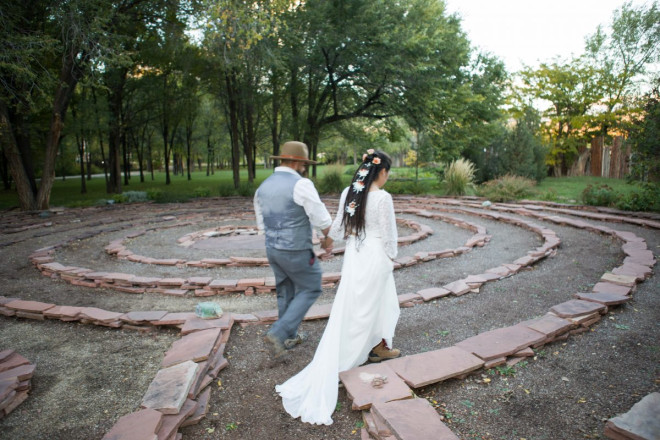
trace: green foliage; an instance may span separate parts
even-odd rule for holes
[[[157,202],[162,198],[163,192],[160,188],[150,188],[146,190],[147,194],[147,198],[150,200],[156,201]]]
[[[345,186],[343,178],[344,172],[344,166],[338,163],[333,165],[329,165],[325,167],[323,175],[320,179],[319,186],[319,191],[324,194],[334,194],[341,193]]]
[[[617,192],[612,189],[609,185],[605,184],[599,185],[588,185],[582,193],[582,200],[585,204],[593,206],[607,206],[605,207],[613,206],[620,196]]]
[[[144,191],[125,191],[122,195],[124,199],[123,201],[124,203],[145,202],[149,200],[148,193]]]
[[[646,183],[640,190],[636,190],[619,197],[616,201],[616,207],[619,209],[629,211],[660,211],[660,184]]]
[[[198,187],[194,189],[194,196],[195,198],[199,198],[210,197],[211,193],[211,189],[207,187]]]
[[[239,196],[248,197],[253,197],[256,190],[256,186],[252,183],[246,182],[241,182],[237,191],[237,192]]]
[[[646,98],[643,115],[632,126],[630,132],[630,139],[634,152],[632,158],[630,179],[642,181],[660,182],[660,78],[658,78],[653,89]]]
[[[466,195],[469,190],[473,188],[473,182],[475,171],[475,167],[473,163],[465,159],[461,158],[451,162],[446,171],[444,176],[445,192],[449,195]]]
[[[501,202],[512,201],[529,197],[534,193],[535,181],[524,177],[513,175],[506,175],[500,178],[486,182],[477,189],[477,194],[484,197],[493,202]]]
[[[428,181],[421,181],[416,182],[413,180],[398,180],[390,179],[386,185],[385,189],[392,194],[408,194],[417,195],[429,193],[432,188],[432,184]]]

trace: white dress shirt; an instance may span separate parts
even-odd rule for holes
[[[296,204],[303,207],[313,227],[323,230],[331,226],[333,220],[324,204],[320,199],[319,195],[312,181],[307,178],[300,178],[294,186],[293,199]],[[262,212],[258,200],[258,189],[254,197],[253,202],[256,218],[258,228],[261,233],[265,230]],[[298,175],[296,171],[291,168],[284,166],[275,167],[275,172],[286,172]]]

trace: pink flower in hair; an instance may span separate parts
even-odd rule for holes
[[[374,154],[375,150],[373,149],[368,149],[367,152],[368,155],[370,155]]]
[[[379,157],[375,157],[372,161],[375,165],[377,165],[381,163],[381,161]]]

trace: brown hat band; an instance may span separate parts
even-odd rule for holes
[[[305,157],[300,156],[290,155],[283,154],[283,155],[278,156],[278,158],[283,159],[290,159],[295,160],[308,161],[309,159]]]

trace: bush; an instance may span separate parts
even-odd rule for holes
[[[411,181],[402,181],[394,180],[390,179],[386,185],[385,189],[391,194],[410,194],[415,195],[424,194],[430,192],[431,186],[428,182],[418,181],[419,182]]]
[[[613,190],[609,185],[603,184],[595,186],[590,184],[582,191],[582,199],[585,204],[593,206],[607,206],[605,207],[613,206],[620,196],[620,194]]]
[[[147,189],[147,196],[149,200],[157,201],[161,198],[163,193],[161,189],[155,188],[149,188],[151,189]]]
[[[660,211],[660,185],[647,184],[639,191],[634,191],[626,195],[621,197],[615,202],[618,209],[629,211]]]
[[[476,170],[474,164],[468,160],[461,158],[450,163],[445,172],[445,176],[444,180],[445,186],[445,190],[448,195],[463,195],[467,194],[468,190],[473,188],[473,183],[474,175]]]
[[[237,195],[235,190],[231,184],[224,184],[219,187],[219,193],[220,197],[229,197]]]
[[[211,193],[211,192],[210,188],[206,187],[198,187],[193,190],[193,197],[197,198],[210,197]]]
[[[245,197],[253,197],[256,190],[253,183],[240,183],[238,190],[238,195]]]
[[[319,186],[320,192],[324,194],[337,193],[341,193],[345,186],[344,182],[342,177],[344,173],[344,166],[338,163],[336,164],[325,166],[324,174],[320,181]]]
[[[526,198],[530,196],[534,193],[535,181],[531,179],[514,175],[506,175],[497,179],[486,182],[479,187],[478,194],[494,202],[503,202],[516,200]]]
[[[124,202],[127,203],[141,202],[145,202],[149,200],[147,192],[143,191],[127,191],[122,194],[124,197]]]

